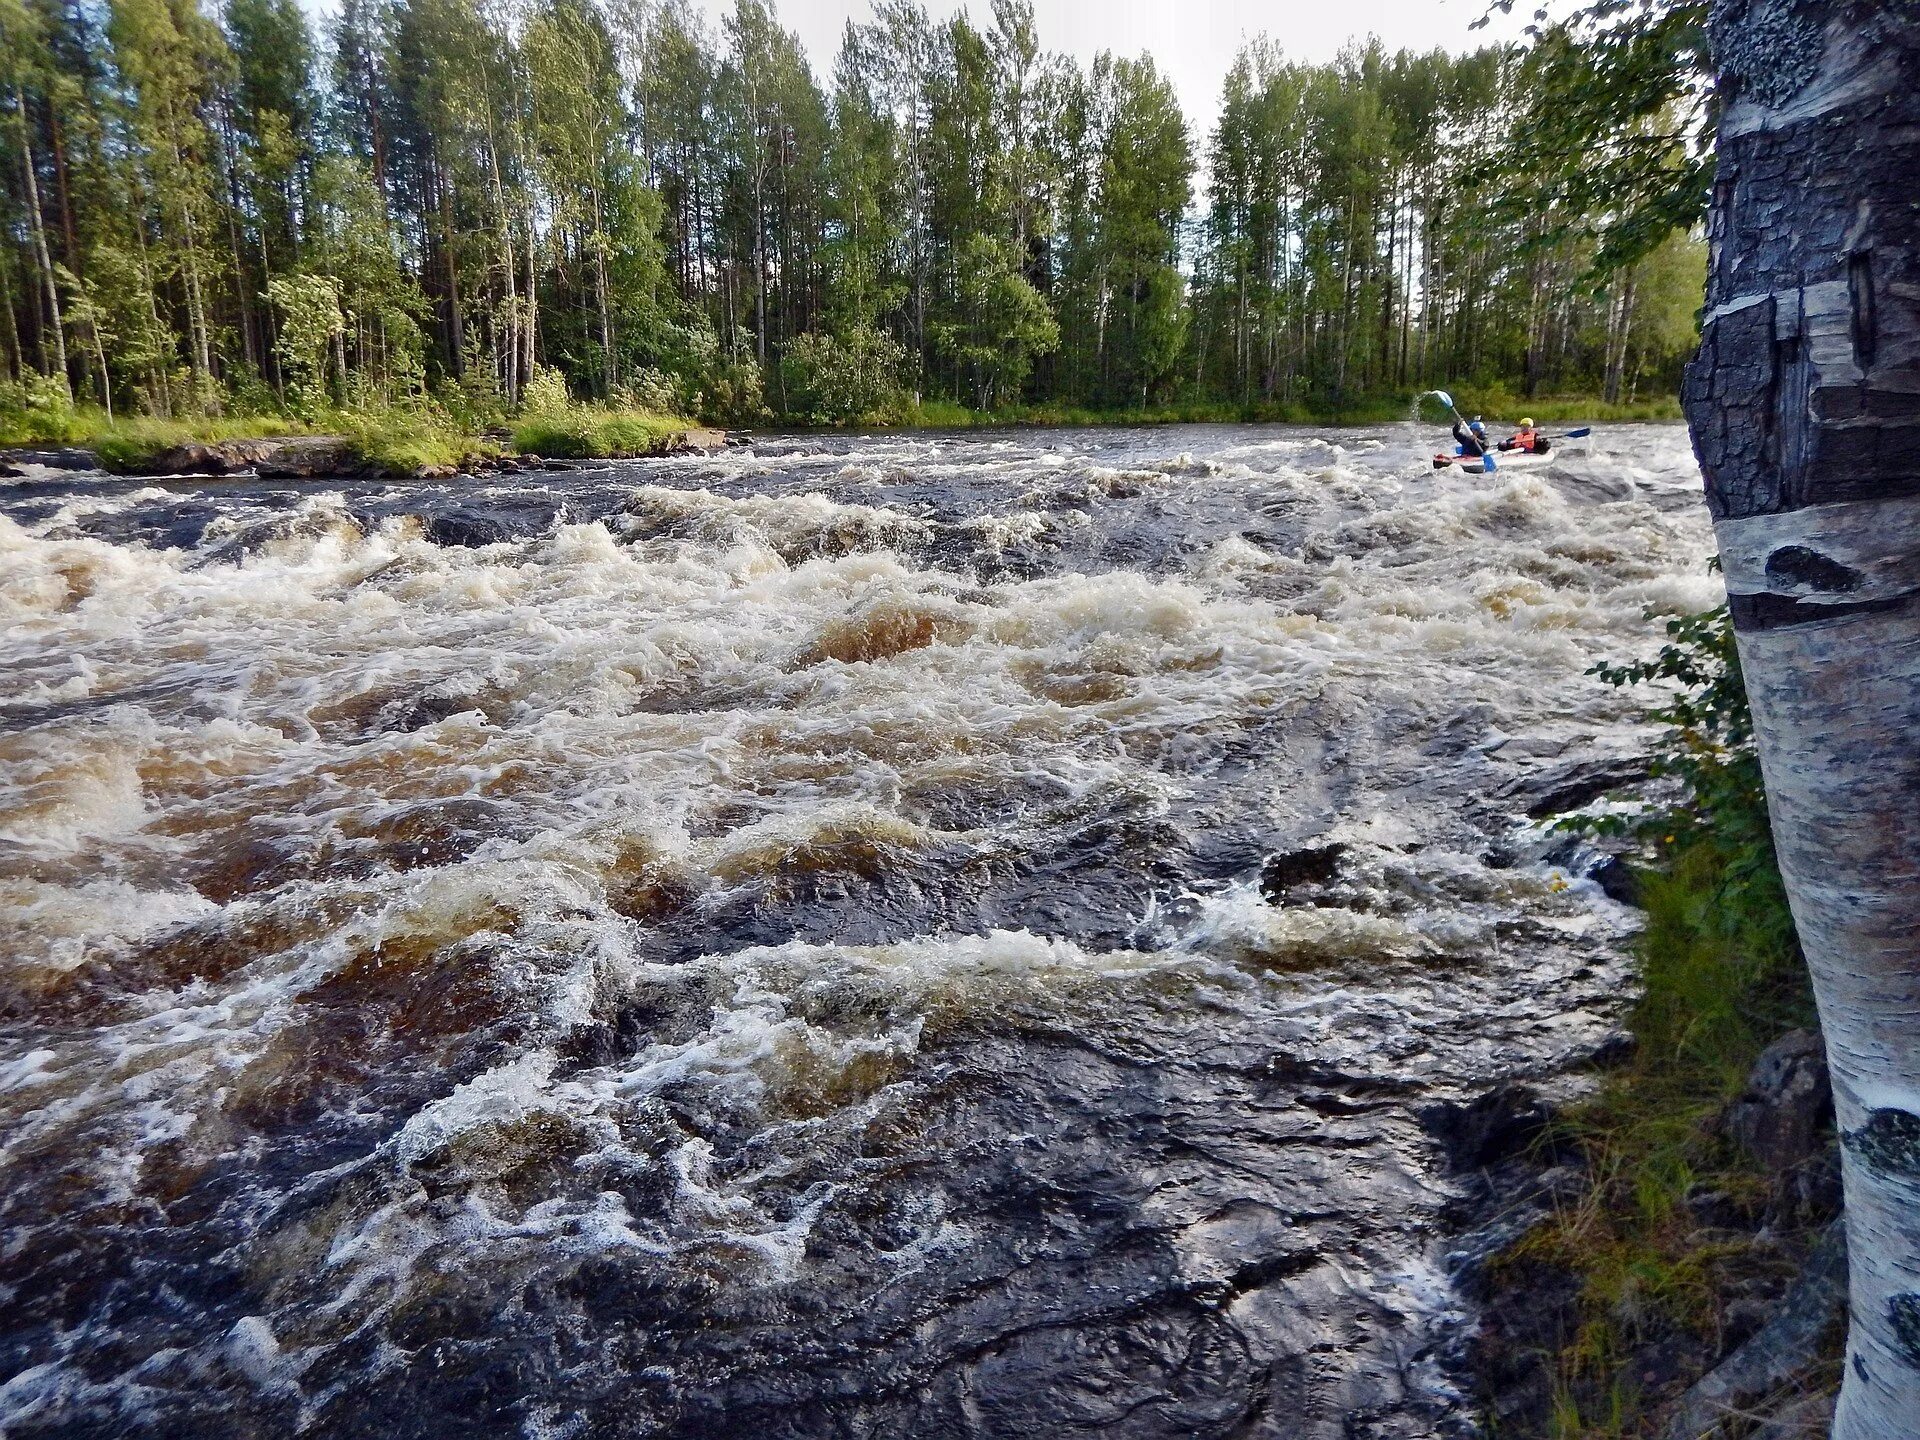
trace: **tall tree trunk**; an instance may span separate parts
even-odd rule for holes
[[[1619,403],[1623,394],[1625,365],[1636,305],[1637,271],[1630,268],[1625,274],[1624,281],[1616,287],[1610,311],[1604,392],[1604,399],[1611,404]]]
[[[1913,1433],[1920,1413],[1920,850],[1915,752],[1920,716],[1920,226],[1912,185],[1920,167],[1920,13],[1876,0],[1807,0],[1718,10],[1715,60],[1724,101],[1712,214],[1708,321],[1700,354],[1687,373],[1686,405],[1708,488],[1761,750],[1779,859],[1813,977],[1829,1053],[1843,1153],[1851,1277],[1851,1328],[1835,1440],[1880,1440]]]
[[[6,330],[7,348],[4,353],[5,367],[3,374],[5,379],[18,380],[24,370],[25,362],[14,314],[14,302],[10,274],[10,255],[0,252],[0,318],[4,318]]]
[[[537,238],[532,214],[530,209],[525,218],[526,228],[526,244],[524,248],[525,282],[523,291],[525,307],[525,321],[521,331],[521,373],[524,382],[533,379],[537,357],[537,340],[539,309],[536,285],[536,264]]]
[[[16,116],[21,147],[21,165],[29,218],[29,227],[41,276],[50,323],[52,372],[58,376],[63,386],[68,385],[67,362],[63,320],[56,276],[47,241],[30,134],[28,110],[24,91],[16,86],[15,94]]]
[[[442,258],[445,264],[447,292],[447,332],[449,348],[449,371],[457,379],[465,373],[465,341],[464,316],[460,292],[458,259],[455,238],[451,181],[445,179],[438,187],[438,207],[440,223]]]

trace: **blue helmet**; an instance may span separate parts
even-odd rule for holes
[[[1476,416],[1469,424],[1468,428],[1476,435],[1484,435],[1486,432],[1486,426],[1481,418]]]

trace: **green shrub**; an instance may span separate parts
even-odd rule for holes
[[[564,375],[557,370],[543,366],[537,368],[522,389],[521,402],[522,413],[535,415],[562,414],[571,407],[571,399]]]
[[[383,475],[406,476],[466,467],[496,453],[497,448],[453,424],[443,413],[419,407],[406,407],[380,412],[340,416],[338,428],[351,451],[370,468]]]
[[[904,346],[890,334],[869,326],[853,326],[841,337],[811,331],[791,339],[781,363],[790,413],[809,425],[844,425],[858,423],[889,423],[902,407],[904,398],[897,379],[907,355]]]
[[[692,412],[691,395],[673,376],[658,368],[642,367],[617,388],[614,397],[615,408],[662,415],[677,415]]]
[[[0,445],[74,444],[91,430],[90,409],[77,407],[63,380],[28,373],[18,382],[0,381]]]
[[[699,387],[693,397],[693,408],[701,417],[722,425],[751,425],[765,422],[773,416],[765,400],[765,377],[759,363],[751,353],[743,351],[725,355],[716,353],[706,358],[699,373]]]

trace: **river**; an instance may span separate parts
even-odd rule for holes
[[[1449,1267],[1464,1193],[1431,1116],[1509,1079],[1564,1093],[1621,1022],[1632,914],[1552,859],[1538,812],[1646,751],[1640,702],[1584,674],[1595,661],[1650,654],[1665,614],[1717,603],[1699,478],[1680,428],[1614,427],[1546,472],[1434,477],[1415,431],[1227,427],[767,439],[706,458],[431,483],[124,482],[97,476],[0,486],[0,1426],[7,1436],[644,1437],[1407,1437],[1471,1433],[1458,1354],[1475,1318]]]

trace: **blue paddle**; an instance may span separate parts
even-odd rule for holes
[[[1443,390],[1436,390],[1428,393],[1442,401],[1450,411],[1460,426],[1471,434],[1471,428],[1456,406],[1450,394]],[[1482,473],[1496,473],[1497,465],[1490,450],[1483,449],[1480,458],[1482,462]],[[1471,460],[1472,456],[1463,455],[1458,458],[1460,462]]]

